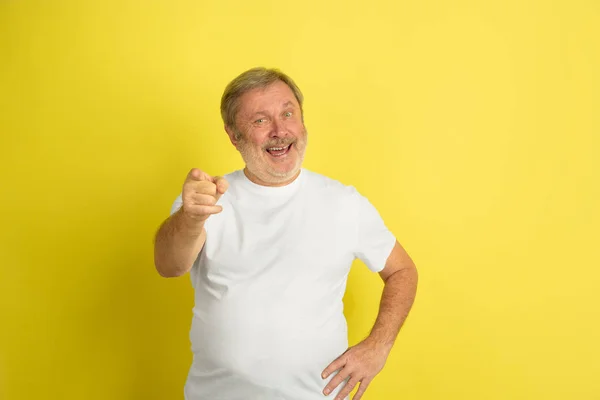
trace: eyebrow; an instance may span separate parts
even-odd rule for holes
[[[252,114],[253,117],[257,115],[266,115],[268,114],[266,110],[260,110],[253,113]],[[282,107],[294,106],[294,103],[290,100],[289,100],[282,105]]]

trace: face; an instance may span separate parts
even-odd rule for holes
[[[249,178],[256,183],[271,186],[285,185],[295,179],[300,170],[307,142],[307,133],[302,120],[300,107],[291,89],[284,82],[278,81],[266,87],[252,90],[239,97],[240,107],[236,117],[236,125],[241,137],[236,139],[235,131],[230,127],[226,128],[232,142],[241,154],[246,164],[246,172]]]

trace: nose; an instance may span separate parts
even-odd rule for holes
[[[269,137],[282,137],[286,136],[285,124],[281,120],[277,119],[274,119],[271,125],[271,130],[269,134]]]

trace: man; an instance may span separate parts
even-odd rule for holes
[[[229,139],[243,157],[246,167],[223,177],[213,177],[200,169],[192,169],[185,180],[182,193],[175,201],[171,215],[158,230],[155,245],[155,265],[161,276],[174,277],[190,272],[196,296],[190,337],[194,356],[185,387],[186,400],[302,400],[321,399],[326,394],[337,400],[347,399],[351,390],[359,384],[355,399],[360,399],[371,381],[382,369],[398,333],[412,305],[416,291],[417,273],[413,262],[384,224],[375,208],[353,188],[300,167],[308,140],[303,120],[303,95],[292,79],[277,70],[255,68],[241,74],[228,85],[222,97],[221,112]],[[385,283],[378,316],[370,336],[349,349],[342,300],[351,263],[356,258],[361,259],[371,271],[378,272]]]

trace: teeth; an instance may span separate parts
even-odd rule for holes
[[[267,149],[273,151],[278,151],[286,149],[288,146],[284,147],[273,147]]]

